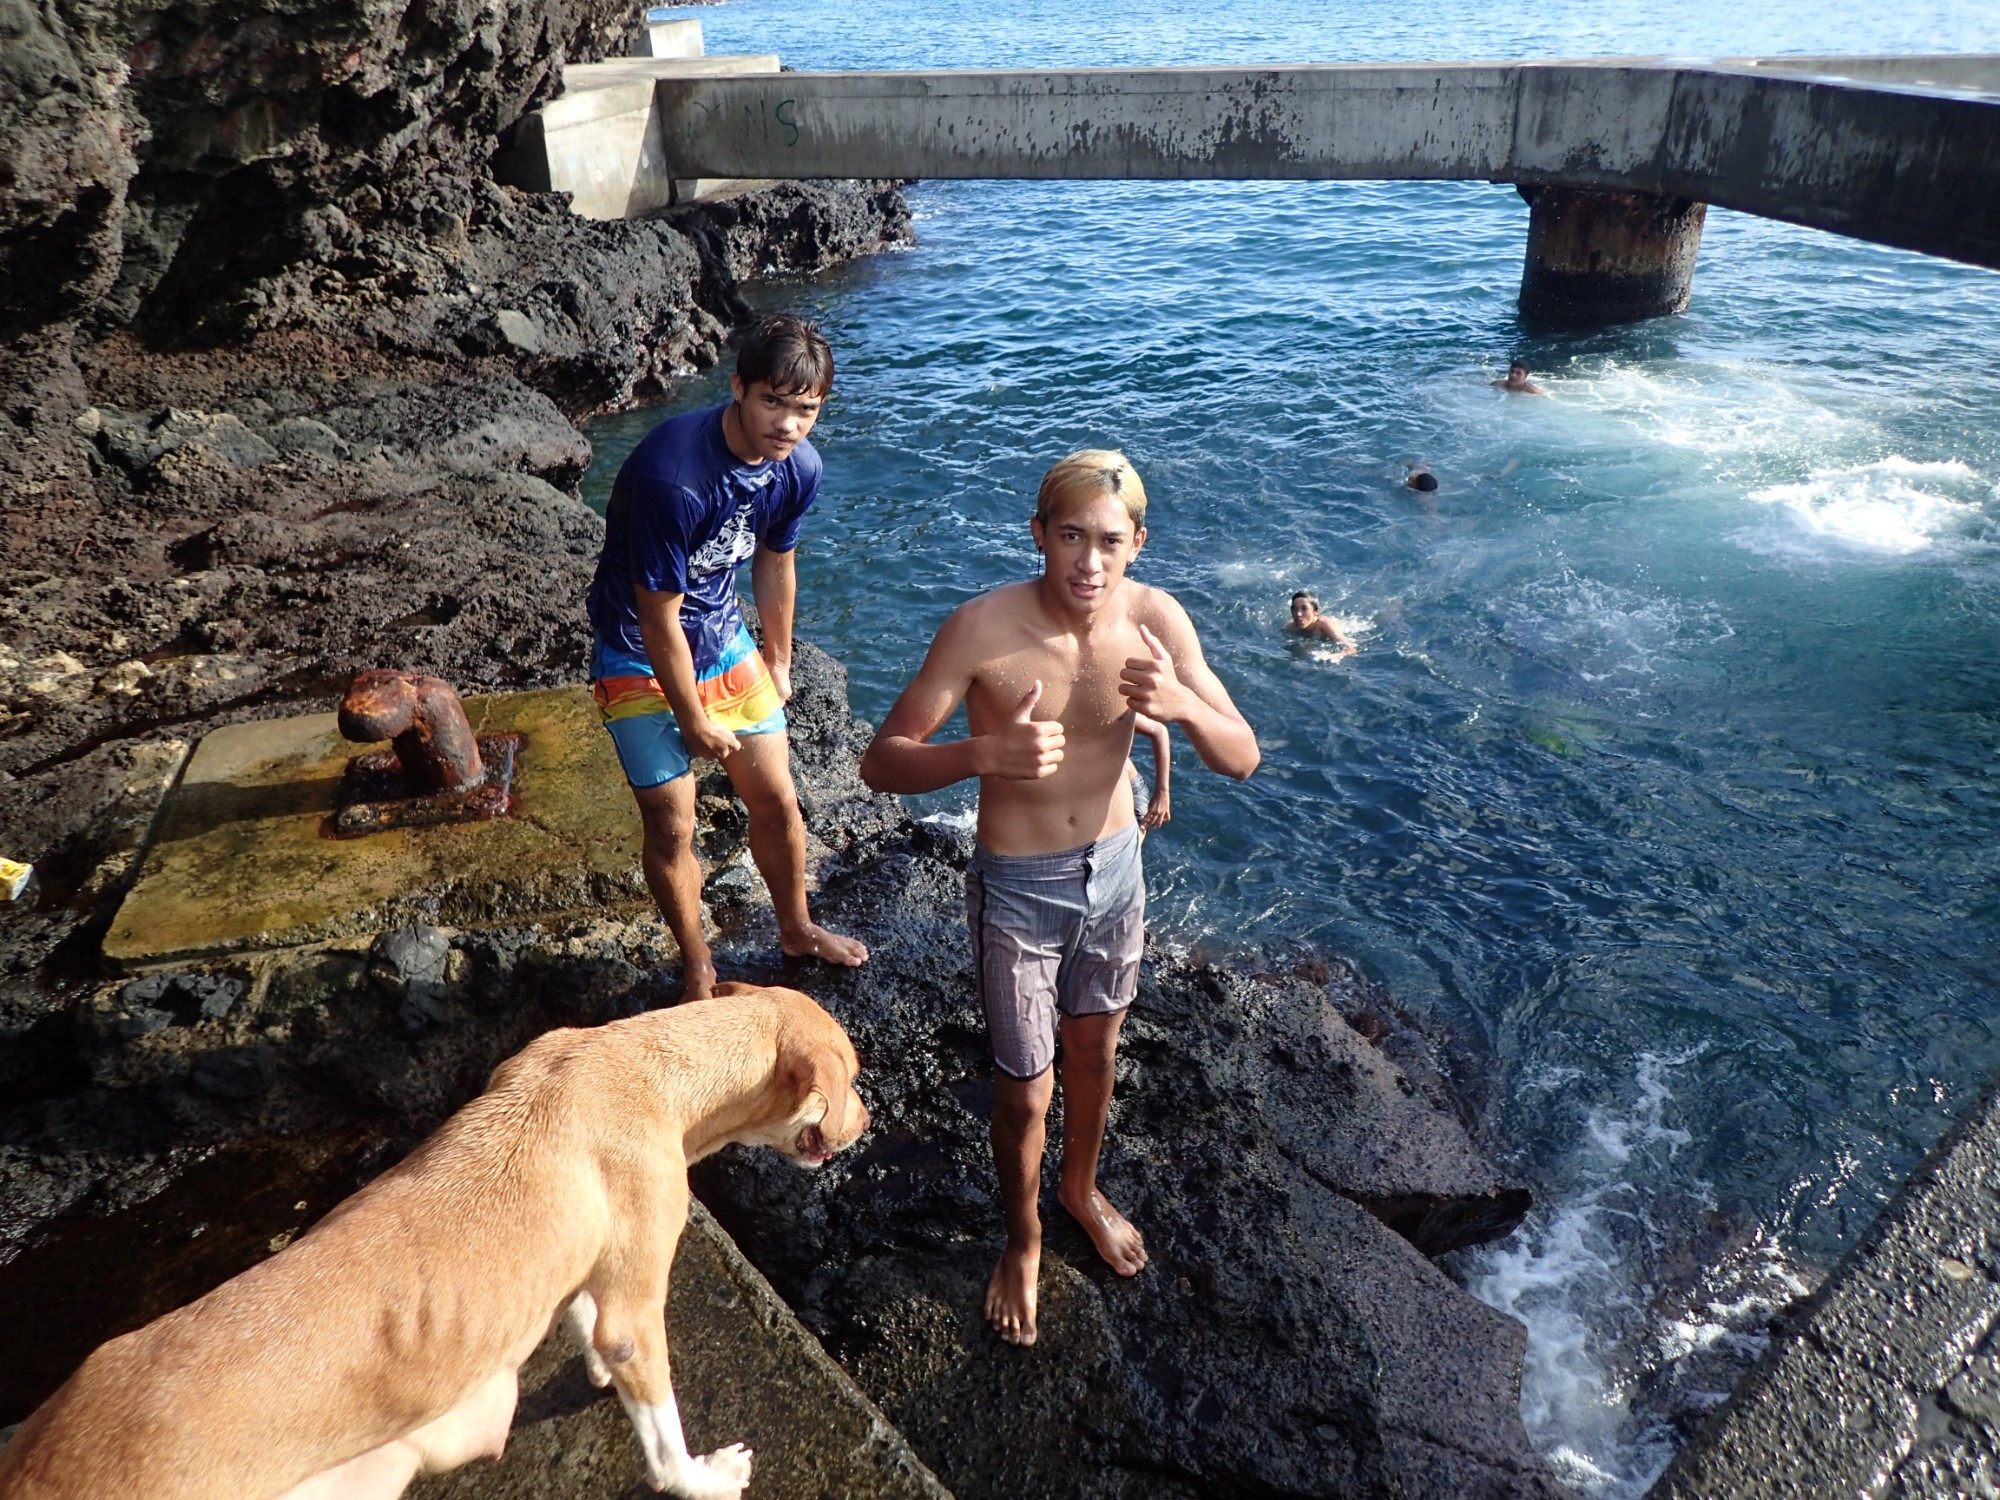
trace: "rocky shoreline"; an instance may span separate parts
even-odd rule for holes
[[[574,490],[590,459],[582,418],[655,398],[722,355],[751,277],[809,273],[911,236],[896,183],[787,184],[620,224],[575,219],[563,198],[497,186],[487,166],[520,115],[559,88],[561,66],[616,50],[633,18],[602,1],[420,0],[394,25],[352,0],[237,17],[188,0],[140,14],[66,0],[0,19],[8,43],[0,107],[0,489],[0,855],[35,862],[36,884],[0,911],[0,1422],[17,1421],[93,1345],[269,1255],[481,1088],[489,1068],[547,1026],[598,1023],[664,999],[674,947],[641,899],[538,923],[411,927],[138,979],[109,972],[99,945],[194,741],[226,723],[326,709],[353,673],[382,664],[439,673],[468,693],[578,682],[587,645],[581,599],[602,531]],[[1152,1237],[1154,1269],[1122,1283],[1059,1227],[1045,1261],[1045,1339],[1024,1353],[988,1337],[974,1311],[999,1230],[983,1122],[990,1088],[959,924],[963,840],[867,793],[853,773],[861,738],[837,663],[802,643],[791,718],[823,909],[869,938],[876,960],[860,973],[760,967],[775,951],[725,784],[703,787],[707,896],[737,974],[796,981],[825,999],[857,1037],[877,1126],[865,1148],[810,1178],[732,1152],[703,1168],[697,1186],[720,1223],[958,1495],[1558,1495],[1518,1415],[1522,1330],[1456,1288],[1427,1257],[1508,1232],[1528,1205],[1474,1144],[1471,1064],[1335,961],[1259,973],[1154,953],[1122,1065],[1106,1182]]]
[[[777,962],[767,909],[743,875],[743,823],[718,778],[704,788],[703,855],[727,973],[809,987],[856,1037],[875,1126],[862,1146],[815,1175],[734,1149],[696,1169],[697,1191],[750,1259],[956,1495],[1561,1495],[1526,1439],[1517,1409],[1523,1330],[1456,1287],[1427,1257],[1509,1232],[1529,1197],[1490,1166],[1467,1127],[1477,1062],[1409,1021],[1378,989],[1337,962],[1307,961],[1267,973],[1152,952],[1128,1034],[1103,1175],[1107,1188],[1147,1229],[1155,1264],[1131,1283],[1111,1275],[1050,1203],[1043,1341],[1027,1352],[998,1343],[976,1314],[1000,1227],[984,1125],[991,1085],[959,913],[967,839],[865,791],[852,769],[869,727],[850,717],[839,664],[802,643],[793,709],[797,767],[818,864],[821,911],[868,937],[875,958],[860,972]],[[664,1001],[674,949],[660,922],[637,903],[531,926],[413,927],[130,980],[79,978],[70,1010],[41,1027],[39,1085],[0,1116],[0,1344],[31,1351],[0,1384],[0,1422],[19,1418],[96,1340],[165,1309],[280,1247],[479,1089],[493,1064],[551,1025],[592,1025]],[[0,1051],[19,1072],[26,1044],[16,1035]]]

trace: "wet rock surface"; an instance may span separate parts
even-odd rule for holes
[[[1669,1500],[1727,1494],[1752,1499],[1858,1492],[1901,1500],[1945,1500],[2000,1494],[2000,1261],[2000,1086],[1989,1084],[1984,1096],[1961,1116],[1848,1254],[1811,1294],[1784,1312],[1755,1367],[1666,1469],[1650,1494]]]
[[[1104,1174],[1105,1190],[1147,1231],[1154,1264],[1132,1282],[1112,1276],[1050,1200],[1041,1343],[1027,1352],[999,1344],[976,1311],[1000,1239],[985,1121],[991,1081],[961,928],[963,841],[865,793],[852,766],[868,727],[850,719],[838,664],[804,649],[798,669],[796,766],[822,871],[821,914],[867,937],[875,960],[861,972],[779,961],[765,905],[720,950],[738,975],[799,983],[822,997],[857,1037],[875,1129],[861,1147],[816,1175],[733,1150],[697,1170],[697,1187],[754,1261],[956,1494],[1557,1494],[1526,1442],[1516,1408],[1522,1330],[1461,1292],[1421,1253],[1506,1231],[1526,1199],[1484,1161],[1458,1116],[1467,1059],[1408,1024],[1378,990],[1334,962],[1262,974],[1154,955],[1129,1027]],[[52,1018],[43,1095],[0,1116],[0,1304],[11,1322],[0,1341],[37,1340],[52,1351],[1,1391],[0,1422],[20,1416],[93,1343],[185,1299],[278,1246],[478,1091],[492,1066],[549,1025],[597,1023],[667,999],[674,949],[658,918],[643,914],[474,930],[419,927],[134,981],[91,981],[71,1014]],[[99,1236],[153,1236],[203,1162],[318,1150],[345,1143],[296,1211],[275,1182],[254,1231],[175,1252],[175,1268],[51,1341],[37,1310]],[[718,869],[739,860],[741,833],[705,827],[705,853]],[[613,1422],[589,1451],[623,1452]]]
[[[1451,1056],[1396,1016],[1380,992],[1336,964],[1265,976],[1154,955],[1121,1043],[1120,1074],[1102,1172],[1104,1192],[1146,1232],[1152,1265],[1129,1282],[1111,1274],[1054,1200],[1060,1092],[1045,1170],[1041,1338],[1031,1350],[1006,1346],[986,1329],[978,1307],[1002,1238],[986,1128],[992,1087],[961,917],[964,846],[947,831],[919,824],[859,845],[826,880],[821,912],[867,936],[873,957],[866,969],[828,974],[814,988],[857,1040],[874,1127],[862,1147],[803,1180],[734,1150],[696,1167],[697,1190],[766,1274],[958,1495],[1553,1495],[1564,1493],[1529,1446],[1517,1412],[1522,1329],[1457,1288],[1393,1224],[1442,1249],[1506,1233],[1528,1204],[1480,1155],[1446,1101]],[[1405,1068],[1356,1030],[1348,1015],[1411,1058]]]

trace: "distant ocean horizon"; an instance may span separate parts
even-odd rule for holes
[[[1489,1135],[1539,1203],[1510,1242],[1453,1258],[1451,1274],[1530,1328],[1523,1415],[1540,1450],[1587,1496],[1639,1495],[1673,1451],[1673,1423],[1755,1350],[1758,1316],[1829,1269],[2000,1063],[1993,999],[2000,940],[2000,275],[1712,209],[1686,315],[1576,336],[1533,335],[1514,315],[1528,210],[1511,188],[1483,183],[929,183],[908,190],[920,242],[803,282],[761,284],[753,300],[822,317],[841,372],[816,440],[827,478],[801,547],[799,629],[847,664],[856,712],[878,722],[948,611],[975,593],[1034,571],[1026,523],[1040,472],[1074,447],[1123,447],[1149,486],[1152,531],[1134,574],[1179,596],[1266,750],[1246,784],[1207,775],[1178,743],[1173,822],[1146,845],[1154,932],[1183,947],[1343,953],[1410,1008],[1479,1042],[1493,1059]],[[710,53],[772,51],[799,69],[1230,63],[1848,52],[2000,52],[2000,6],[1809,4],[1320,6],[1301,0],[970,8],[926,0],[734,0],[696,9]],[[1340,663],[1283,635],[1285,598],[1310,587],[1362,644]],[[657,410],[593,423],[595,504]],[[1550,396],[1509,397],[1488,385],[1520,355]],[[670,410],[724,399],[726,371],[692,380]],[[1410,461],[1434,468],[1441,488],[1421,499],[1400,483]],[[923,807],[962,815],[971,790],[954,788]]]

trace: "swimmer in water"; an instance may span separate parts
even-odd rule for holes
[[[1529,369],[1524,360],[1516,359],[1510,363],[1505,378],[1489,382],[1493,387],[1516,393],[1535,395],[1547,395],[1546,391],[1529,379]]]
[[[1331,660],[1341,660],[1356,653],[1358,648],[1333,619],[1321,613],[1316,597],[1307,591],[1298,591],[1291,597],[1289,630],[1304,637],[1324,639],[1334,644],[1335,649]]]
[[[1439,487],[1437,477],[1428,465],[1422,462],[1413,462],[1407,465],[1405,484],[1410,489],[1424,493],[1434,493]]]

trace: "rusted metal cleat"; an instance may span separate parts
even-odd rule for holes
[[[391,740],[393,751],[363,754],[351,760],[335,796],[335,809],[326,831],[339,838],[394,829],[480,821],[506,816],[516,809],[511,776],[525,737],[513,732],[476,737],[456,691],[444,679],[388,669],[366,670],[354,679],[340,705],[338,723],[342,737],[364,743]]]
[[[461,790],[477,786],[485,776],[480,749],[457,692],[442,678],[376,668],[355,677],[339,709],[339,730],[346,739],[367,743],[391,739],[413,794]]]

